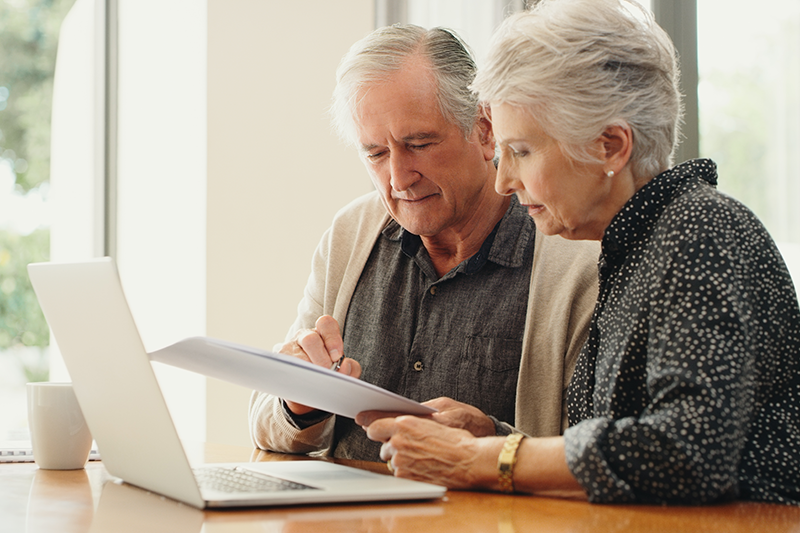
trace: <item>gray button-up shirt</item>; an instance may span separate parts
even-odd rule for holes
[[[349,307],[343,333],[345,355],[359,361],[363,369],[361,379],[419,401],[446,396],[477,407],[487,414],[508,422],[514,421],[516,384],[521,353],[534,244],[534,223],[513,196],[509,209],[476,254],[439,278],[419,237],[406,231],[393,221],[382,232],[363,271]],[[339,417],[336,422],[333,456],[340,457],[379,460],[380,445],[367,439],[364,431],[351,419]]]

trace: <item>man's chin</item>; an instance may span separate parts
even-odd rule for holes
[[[446,226],[445,222],[431,217],[411,217],[405,216],[396,221],[407,231],[415,235],[426,237],[430,237],[435,236],[445,230]]]
[[[401,226],[407,231],[415,235],[423,237],[434,237],[440,233],[446,228],[439,226],[428,224],[415,224],[411,223],[407,225],[400,223]]]
[[[394,218],[404,229],[416,235],[429,236],[437,234],[444,229],[445,220],[441,220],[442,208],[425,208],[415,205],[404,205],[399,208]]]

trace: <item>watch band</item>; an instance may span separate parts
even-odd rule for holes
[[[513,474],[513,470],[516,463],[519,444],[525,435],[521,433],[512,433],[506,437],[503,447],[498,457],[498,477],[501,491],[507,493],[514,493]]]

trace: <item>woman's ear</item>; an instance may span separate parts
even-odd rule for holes
[[[631,156],[633,145],[633,133],[631,127],[625,122],[608,125],[602,133],[598,141],[600,145],[600,156],[604,162],[604,167],[608,170],[612,170],[617,173],[627,164]]]

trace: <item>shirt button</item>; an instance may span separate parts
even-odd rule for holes
[[[431,295],[435,295],[437,291],[437,286],[432,286],[430,289],[430,293]]]
[[[419,372],[423,370],[423,365],[422,361],[416,361],[413,366],[414,370]]]

